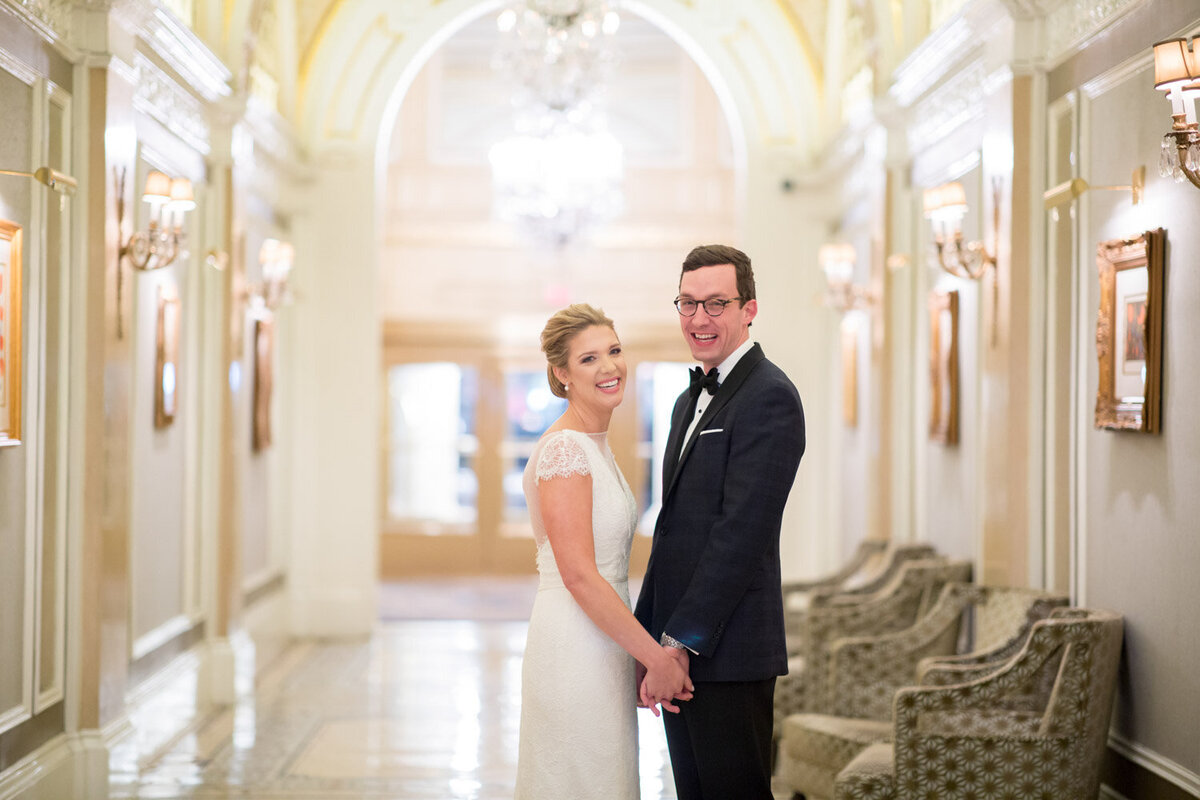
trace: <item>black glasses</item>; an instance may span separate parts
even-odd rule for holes
[[[724,311],[726,306],[731,303],[743,300],[742,296],[728,299],[711,298],[702,302],[694,299],[677,297],[674,301],[674,305],[680,315],[688,317],[694,316],[701,305],[709,317],[719,317]]]

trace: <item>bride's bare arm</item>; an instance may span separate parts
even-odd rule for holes
[[[544,526],[565,586],[578,604],[597,626],[646,668],[646,679],[642,684],[646,696],[670,711],[677,711],[671,699],[690,699],[693,685],[685,667],[654,640],[636,619],[619,595],[597,570],[592,525],[592,476],[579,474],[540,481],[538,489],[539,504]]]

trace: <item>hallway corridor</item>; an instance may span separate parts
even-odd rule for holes
[[[245,798],[249,800],[296,798],[350,798],[402,800],[506,800],[513,796],[520,710],[521,662],[527,623],[508,619],[398,619],[397,600],[407,595],[393,586],[383,591],[385,620],[368,642],[303,642],[278,647],[243,636],[238,640],[238,703],[195,718],[181,730],[196,695],[196,676],[185,656],[165,679],[143,688],[129,732],[113,745],[110,763],[111,798]],[[661,725],[647,710],[639,712],[643,800],[675,797]],[[494,617],[520,610],[528,599],[528,584],[510,584],[506,598],[501,584],[480,581],[474,596],[481,605],[474,617]],[[436,607],[469,609],[463,582],[449,582],[433,597],[435,582],[417,583],[427,602],[412,612],[417,617]]]

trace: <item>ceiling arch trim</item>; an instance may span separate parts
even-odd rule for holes
[[[499,0],[426,0],[401,7],[388,0],[336,0],[336,8],[320,19],[302,59],[298,109],[299,129],[306,144],[315,147],[333,143],[375,147],[383,121],[394,116],[392,96],[404,93],[414,76],[442,42],[465,24],[498,5]]]
[[[433,0],[405,4],[403,10],[386,0],[335,0],[328,14],[322,17],[302,58],[299,118],[304,143],[317,149],[329,144],[375,147],[383,129],[393,119],[409,83],[434,49],[465,24],[499,7],[499,0]],[[741,116],[742,134],[752,146],[781,147],[810,156],[820,135],[821,90],[810,58],[778,3],[681,5],[673,0],[630,0],[626,7],[660,27],[690,53],[718,91],[728,111]]]

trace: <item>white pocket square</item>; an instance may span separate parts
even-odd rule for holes
[[[715,433],[723,432],[723,429],[709,429],[700,431],[699,435],[705,435]]]

